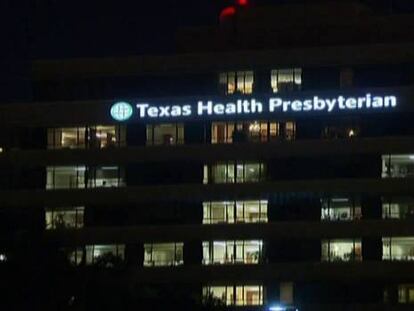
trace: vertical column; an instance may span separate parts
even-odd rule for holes
[[[202,241],[194,240],[184,243],[183,253],[184,261],[185,266],[186,265],[200,265],[202,261]]]
[[[382,205],[381,198],[377,196],[372,196],[364,195],[361,199],[362,215],[365,220],[380,220],[382,217]],[[363,260],[366,261],[372,260],[373,261],[382,261],[382,237],[371,237],[369,238],[362,238],[362,250]]]

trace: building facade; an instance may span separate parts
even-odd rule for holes
[[[227,308],[255,310],[350,310],[411,310],[414,300],[414,127],[412,122],[414,115],[414,45],[412,41],[412,16],[375,14],[365,7],[352,4],[297,5],[272,8],[250,8],[239,2],[231,14],[223,14],[220,26],[208,30],[192,29],[181,32],[182,49],[194,52],[165,56],[144,56],[121,59],[88,59],[34,62],[33,67],[34,90],[32,103],[4,104],[0,107],[0,202],[4,232],[0,247],[0,269],[6,271],[22,259],[53,266],[56,271],[68,271],[88,285],[73,286],[65,301],[69,304],[88,306],[90,286],[109,283],[141,301],[154,297],[180,295],[204,302],[217,300]]]

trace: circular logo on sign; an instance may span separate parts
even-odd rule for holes
[[[125,121],[129,119],[132,116],[133,112],[133,108],[129,103],[125,102],[119,102],[114,104],[111,108],[110,113],[113,119],[117,120],[118,121]]]

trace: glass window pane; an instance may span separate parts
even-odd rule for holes
[[[237,183],[241,183],[245,182],[245,165],[244,167],[243,163],[237,163],[236,168]]]
[[[85,188],[85,167],[67,166],[59,166],[55,167],[47,167],[47,189],[64,189],[81,188]]]
[[[123,175],[123,169],[116,167],[117,166],[112,167],[108,166],[109,167],[92,167],[88,169],[88,188],[105,187],[119,187],[125,185]]]
[[[248,222],[259,222],[260,220],[260,202],[258,201],[246,201],[245,204],[245,221]]]
[[[414,177],[414,155],[398,155],[384,156],[382,157],[383,161],[383,168],[382,177],[393,177],[397,178]]]
[[[227,181],[227,165],[225,164],[217,164],[212,167],[212,172],[213,182],[216,183],[226,183]]]
[[[148,267],[157,266],[174,266],[183,264],[183,243],[156,243],[154,244],[144,244],[144,266],[150,266]]]
[[[260,180],[261,171],[260,168],[261,168],[260,164],[253,163],[255,164],[245,164],[245,178],[244,182],[259,182]]]
[[[285,139],[289,141],[295,140],[296,132],[296,123],[294,122],[286,122],[285,127]]]
[[[96,126],[92,126],[88,127],[88,146],[91,148],[101,148],[114,147],[119,144],[119,134],[116,126],[111,125],[111,126],[98,125]]]
[[[97,261],[103,258],[104,258],[110,262],[116,259],[117,258],[121,260],[125,259],[124,258],[124,246],[122,245],[89,245],[87,246],[86,247],[86,263],[88,264],[92,264],[97,263]]]
[[[362,260],[362,256],[361,241],[359,240],[322,240],[322,261],[347,261]]]
[[[168,123],[164,124],[147,125],[147,145],[169,145],[184,144],[184,125],[181,123],[175,124],[177,123]]]
[[[84,209],[83,207],[76,207],[72,208],[66,208],[46,209],[45,218],[46,216],[46,229],[74,229],[83,227]]]
[[[414,237],[393,237],[391,238],[383,238],[383,259],[388,260],[409,261],[414,260]]]

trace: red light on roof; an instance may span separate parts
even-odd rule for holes
[[[248,0],[237,0],[237,4],[241,6],[245,6],[248,5]]]
[[[226,20],[226,19],[231,17],[235,15],[236,14],[236,10],[235,8],[231,6],[223,9],[220,14],[220,21]]]

